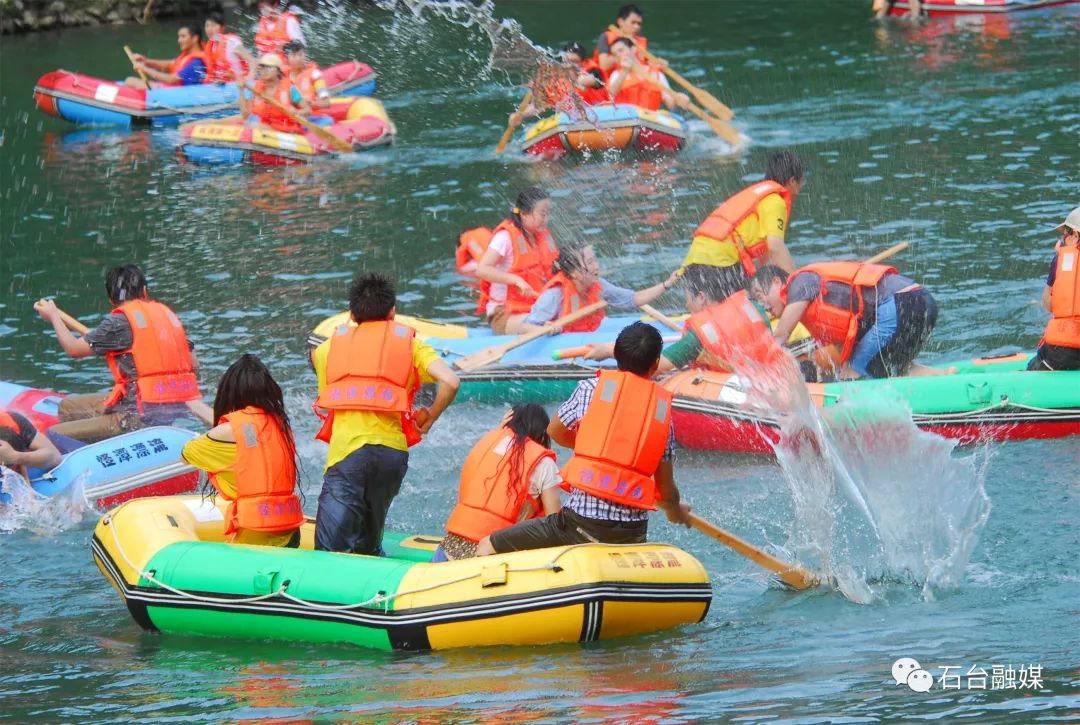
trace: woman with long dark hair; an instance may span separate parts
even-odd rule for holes
[[[558,487],[561,481],[547,430],[549,418],[545,410],[537,404],[518,404],[509,411],[499,427],[485,435],[471,450],[464,463],[459,484],[459,500],[447,523],[447,534],[432,561],[439,561],[469,558],[475,555],[477,543],[492,532],[512,525],[520,521],[557,512],[561,507]]]
[[[553,265],[559,254],[548,228],[552,203],[547,193],[536,187],[529,187],[520,192],[509,217],[501,222],[495,229],[488,246],[475,271],[476,277],[481,280],[481,299],[478,313],[486,318],[495,334],[518,334],[521,330],[521,322],[530,310],[544,286],[553,275]]]
[[[226,370],[219,382],[214,405],[214,417],[219,425],[185,445],[181,455],[188,463],[207,472],[216,491],[230,502],[224,531],[226,542],[295,547],[299,544],[299,528],[304,519],[300,501],[296,494],[297,472],[295,444],[281,389],[264,364],[254,355],[244,354]]]

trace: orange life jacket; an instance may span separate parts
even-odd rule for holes
[[[465,460],[459,482],[459,499],[448,520],[446,527],[448,532],[475,542],[496,531],[509,527],[520,520],[522,510],[528,504],[532,505],[532,518],[543,516],[543,507],[540,501],[528,494],[529,480],[535,467],[544,459],[556,460],[555,452],[530,439],[525,440],[520,480],[517,490],[512,490],[511,472],[507,455],[514,443],[514,434],[507,428],[501,427],[487,433],[471,450]]]
[[[280,52],[283,46],[292,39],[288,34],[287,28],[289,19],[297,19],[292,13],[282,12],[273,20],[267,17],[260,17],[254,40],[255,46],[260,55],[273,52]]]
[[[1051,288],[1051,319],[1044,333],[1043,342],[1047,344],[1071,348],[1080,348],[1080,270],[1080,248],[1064,246],[1058,250],[1054,284]]]
[[[639,35],[632,39],[638,49],[635,54],[642,63],[647,63],[647,58],[643,52],[647,49],[648,42],[645,36]],[[612,30],[608,30],[604,33],[609,49],[616,39],[622,37],[621,33]],[[601,68],[604,78],[603,78],[605,85],[613,71],[619,68],[617,64],[609,71],[605,71]],[[592,59],[598,69],[599,67],[600,53],[598,45],[594,50],[594,55]]]
[[[270,533],[292,531],[305,521],[300,501],[295,492],[297,471],[289,436],[273,417],[260,408],[249,406],[222,416],[219,423],[228,422],[236,440],[236,459],[231,468],[236,475],[236,498],[230,501],[226,516],[225,534],[229,535],[240,529]],[[211,472],[210,479],[217,486],[217,474]]]
[[[315,82],[322,77],[322,73],[317,64],[313,62],[309,62],[302,70],[293,72],[290,79],[293,85],[297,87],[303,97],[310,103],[316,100],[317,94],[315,86]]]
[[[494,232],[485,226],[465,230],[459,237],[455,255],[456,268],[458,273],[467,277],[475,277],[475,269],[485,254],[493,236]]]
[[[218,39],[209,40],[204,46],[204,59],[207,65],[207,74],[205,82],[210,83],[228,83],[235,80],[236,74],[228,58],[227,50],[230,41],[234,39],[240,41],[239,36],[231,33],[222,33]],[[249,70],[245,60],[239,58],[241,73],[246,76]]]
[[[510,234],[513,247],[513,261],[508,272],[522,277],[538,294],[552,276],[552,267],[559,254],[549,232],[545,230],[535,246],[528,241],[522,231],[509,219],[505,219],[493,230],[493,236],[503,229]],[[506,299],[504,305],[508,314],[519,314],[529,312],[536,298],[524,296],[514,285],[507,285]],[[485,317],[487,304],[490,299],[490,282],[485,281],[481,282],[481,296],[477,314]]]
[[[415,445],[421,438],[413,423],[412,403],[420,384],[420,376],[413,363],[413,344],[415,332],[412,328],[388,320],[364,322],[356,326],[340,325],[332,336],[326,363],[325,386],[315,405],[331,411],[316,438],[329,443],[333,422],[333,413],[338,410],[360,410],[381,413],[397,413],[401,415],[402,428],[409,446]]]
[[[144,404],[181,403],[201,398],[189,344],[183,326],[173,311],[162,303],[145,299],[126,301],[110,313],[124,315],[132,330],[133,342],[130,350],[105,353],[115,384],[105,402],[106,408],[115,405],[123,399],[130,384],[134,383],[138,410],[142,414]],[[136,375],[134,380],[125,379],[119,365],[119,357],[129,353],[133,356]]]
[[[599,372],[599,381],[588,408],[578,427],[573,456],[562,470],[562,477],[567,485],[602,499],[637,508],[654,509],[658,496],[654,475],[666,448],[670,434],[672,394],[651,380],[625,372],[606,370]]]
[[[626,73],[618,91],[614,96],[614,103],[631,104],[641,108],[654,111],[659,109],[663,100],[662,92],[657,85],[657,69],[652,66],[646,66],[647,78],[641,78],[631,72]]]
[[[791,193],[786,187],[772,180],[766,180],[757,183],[735,194],[713,210],[695,231],[695,236],[703,236],[719,241],[730,238],[737,248],[740,260],[747,275],[752,276],[768,257],[768,247],[764,236],[758,239],[746,240],[739,238],[736,232],[737,226],[751,215],[757,215],[759,205],[764,198],[772,194],[779,194],[786,204],[788,216],[790,218],[792,199]]]
[[[296,122],[257,95],[253,95],[251,109],[251,113],[259,117],[261,121],[277,130],[288,133],[301,133],[304,129]],[[270,96],[279,104],[288,109],[295,109],[291,94],[292,84],[287,76],[283,76],[279,81],[276,91]],[[266,93],[266,85],[264,81],[258,79],[253,86],[261,93]]]
[[[203,51],[199,50],[194,50],[183,53],[172,61],[167,72],[176,76],[189,62],[196,59],[201,60],[206,68],[207,75],[204,79],[209,76],[210,68],[210,63]],[[166,85],[171,87],[183,85],[182,83],[171,83]]]
[[[713,304],[689,317],[686,324],[688,330],[693,331],[706,353],[706,366],[714,369],[726,371],[730,365],[749,360],[764,366],[772,366],[782,357],[783,352],[771,332],[771,327],[743,289],[739,290],[721,302]]]
[[[0,410],[0,428],[6,428],[11,430],[17,434],[20,432],[20,427],[16,420],[9,414],[5,411]]]
[[[611,98],[606,86],[602,84],[598,87],[592,87],[582,88],[575,86],[575,90],[582,100],[589,104],[599,104],[611,102]],[[595,70],[600,71],[602,77],[603,73],[599,66],[599,63],[591,58],[587,58],[582,61],[581,66],[581,72],[590,73]]]
[[[583,307],[593,304],[601,300],[601,286],[598,281],[588,290],[586,298],[582,300],[575,284],[563,272],[559,272],[544,286],[543,292],[556,287],[561,287],[562,293],[562,305],[558,317],[563,317],[577,311]],[[563,332],[585,332],[597,330],[604,318],[604,309],[601,309],[575,322],[563,326]]]
[[[817,273],[821,279],[820,295],[810,303],[800,319],[814,337],[822,343],[841,345],[840,362],[846,362],[850,357],[858,337],[859,323],[865,311],[864,290],[875,286],[885,275],[898,273],[895,268],[883,265],[844,261],[811,264],[792,273],[781,291],[781,299],[786,305],[790,284],[800,273],[811,272]]]

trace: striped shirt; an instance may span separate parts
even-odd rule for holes
[[[599,498],[576,488],[572,488],[565,507],[586,518],[609,521],[636,522],[648,520],[649,510],[619,504]],[[576,431],[581,420],[589,406],[598,383],[598,376],[581,380],[571,395],[559,408],[557,414],[564,426],[571,431]],[[666,448],[661,460],[675,461],[673,429],[669,434]]]

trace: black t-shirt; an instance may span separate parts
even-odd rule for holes
[[[0,440],[4,440],[18,452],[27,452],[38,433],[31,421],[24,416],[14,411],[7,411],[18,427],[18,432],[4,426],[0,426]]]

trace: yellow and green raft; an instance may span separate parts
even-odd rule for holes
[[[711,601],[711,588],[704,567],[688,553],[666,544],[568,546],[434,564],[428,563],[439,538],[386,535],[384,558],[312,550],[313,522],[305,523],[299,550],[223,543],[225,501],[210,502],[195,495],[141,499],[125,503],[101,518],[91,542],[95,563],[120,594],[136,622],[145,629],[173,633],[252,639],[347,643],[379,649],[421,650],[490,645],[524,645],[603,640],[651,632],[703,620]]]

